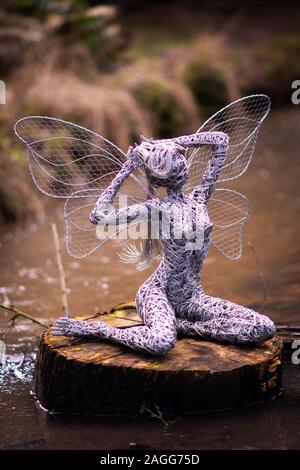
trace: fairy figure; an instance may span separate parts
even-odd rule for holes
[[[128,245],[119,255],[124,262],[136,262],[142,269],[155,257],[160,256],[160,262],[156,270],[139,289],[136,298],[136,308],[144,324],[125,328],[113,327],[102,321],[84,321],[61,316],[51,328],[52,335],[106,339],[139,351],[160,355],[166,354],[175,344],[178,334],[235,344],[247,344],[267,340],[275,334],[275,325],[268,317],[243,306],[206,294],[201,286],[200,273],[212,242],[229,260],[239,258],[242,250],[242,230],[248,215],[248,199],[234,190],[216,188],[217,183],[236,179],[246,171],[251,161],[259,129],[270,108],[270,99],[264,95],[253,95],[238,100],[224,108],[205,122],[195,134],[164,140],[143,139],[141,143],[129,148],[127,155],[105,138],[79,126],[54,118],[34,116],[20,119],[15,126],[16,134],[26,145],[31,173],[38,188],[49,196],[67,198],[65,206],[66,238],[68,252],[79,259],[86,256],[119,234],[140,223],[146,222],[147,227],[155,227],[158,239],[148,232],[144,248],[140,250],[133,244]],[[113,205],[123,194],[131,202],[124,207],[117,208]],[[181,216],[181,237],[175,235],[179,212]],[[112,225],[117,229],[113,234],[102,230]],[[168,236],[163,219],[168,221]],[[189,225],[185,219],[186,213],[190,216]],[[158,215],[154,224],[152,214]],[[167,195],[160,195],[163,188]]]

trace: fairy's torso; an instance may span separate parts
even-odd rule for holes
[[[154,273],[145,283],[165,289],[168,297],[171,302],[175,302],[178,297],[187,296],[191,295],[195,288],[199,288],[199,273],[207,254],[209,248],[212,225],[207,212],[207,204],[201,203],[190,197],[183,197],[180,199],[165,199],[157,200],[156,208],[160,211],[159,233],[163,248],[163,254],[162,259],[157,269]]]

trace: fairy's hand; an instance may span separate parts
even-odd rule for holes
[[[124,175],[128,176],[131,172],[136,170],[143,162],[139,151],[139,147],[136,143],[135,146],[130,146],[127,152],[127,159],[124,165],[124,171],[125,169]]]
[[[96,204],[89,217],[91,222],[94,224],[98,224],[100,221],[105,224],[105,221],[115,210],[111,203],[106,202],[99,200]]]

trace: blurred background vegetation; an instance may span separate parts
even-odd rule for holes
[[[92,0],[2,0],[0,7],[0,79],[5,81],[7,89],[6,105],[0,105],[0,222],[12,222],[43,211],[43,202],[29,181],[25,154],[13,134],[14,121],[27,114],[49,115],[73,121],[101,133],[124,149],[142,134],[151,137],[166,137],[195,131],[206,117],[233,99],[255,92],[263,92],[270,95],[274,106],[290,106],[292,80],[300,79],[300,10],[293,1],[281,3],[254,1],[247,6],[238,1],[187,1],[143,2],[135,0],[103,2]]]

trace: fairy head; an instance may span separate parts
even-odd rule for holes
[[[147,141],[141,143],[137,148],[138,151],[144,162],[146,174],[150,184],[154,187],[164,187],[167,189],[179,189],[186,183],[188,176],[188,168],[186,159],[184,155],[184,149],[175,143],[171,142],[163,142],[154,143]]]

